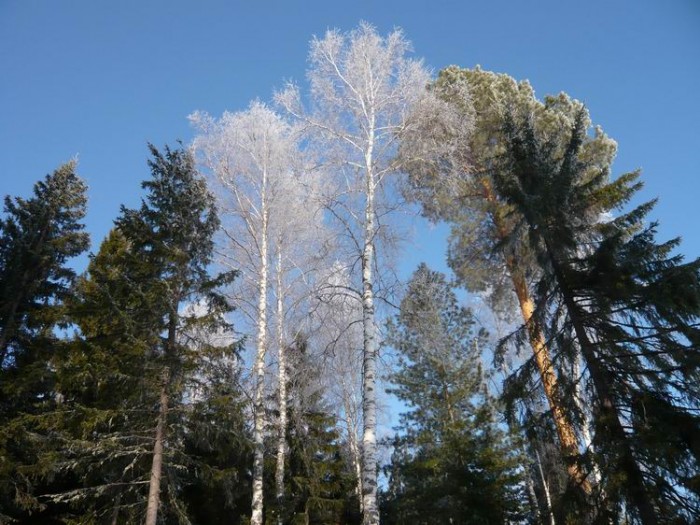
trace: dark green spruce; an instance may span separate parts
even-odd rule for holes
[[[35,184],[32,197],[27,199],[6,197],[3,216],[0,220],[0,522],[26,516],[42,507],[36,495],[46,488],[39,476],[43,467],[39,462],[39,451],[45,443],[37,416],[55,406],[53,358],[61,345],[55,329],[65,327],[64,302],[71,296],[75,273],[67,264],[70,259],[83,253],[89,247],[89,239],[81,222],[86,212],[86,184],[75,175],[75,162],[69,162]]]
[[[507,114],[503,124],[507,145],[495,178],[499,195],[513,207],[514,232],[525,230],[541,271],[537,287],[538,315],[558,353],[571,357],[580,351],[586,370],[582,379],[590,384],[594,408],[594,443],[608,512],[616,519],[629,518],[633,524],[692,523],[700,519],[700,453],[697,438],[700,433],[699,405],[700,281],[698,272],[700,261],[684,262],[682,257],[673,253],[679,240],[659,244],[655,239],[656,225],[645,220],[654,203],[647,203],[627,211],[624,207],[641,185],[638,173],[627,174],[610,183],[608,167],[592,171],[580,152],[588,140],[583,107],[571,124],[563,124],[549,139],[537,135],[528,115]],[[562,136],[569,137],[562,154],[556,153]]]

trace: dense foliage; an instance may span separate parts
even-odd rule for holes
[[[641,185],[639,172],[612,177],[617,144],[592,122],[583,104],[563,93],[538,100],[530,84],[480,69],[445,68],[433,82],[421,62],[405,57],[410,45],[399,30],[384,38],[365,23],[348,34],[332,31],[312,42],[310,78],[313,103],[305,110],[297,86],[290,85],[275,97],[285,116],[261,102],[217,120],[198,113],[191,117],[201,131],[192,149],[150,148],[149,173],[140,207],[124,208],[80,276],[74,259],[87,251],[86,190],[71,161],[36,183],[31,198],[6,197],[0,221],[0,523],[53,524],[379,524],[688,524],[700,522],[700,260],[685,261],[678,240],[657,241],[657,224],[648,219],[654,203],[632,203]],[[446,259],[455,281],[421,264],[403,287],[395,280],[389,256],[397,237],[391,217],[402,208],[401,192],[431,220],[447,222],[451,228]],[[461,300],[472,293],[501,327],[497,340]],[[392,437],[384,430],[383,404],[401,411]]]

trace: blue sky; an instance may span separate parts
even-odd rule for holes
[[[642,198],[661,198],[653,217],[661,220],[661,237],[683,235],[682,252],[691,257],[700,256],[700,232],[697,223],[700,189],[700,2],[689,0],[504,1],[306,1],[248,1],[122,0],[118,2],[27,0],[0,0],[0,194],[27,195],[34,182],[63,162],[78,154],[79,172],[90,185],[90,207],[87,222],[95,250],[117,214],[119,205],[136,206],[141,195],[139,182],[148,176],[146,141],[159,145],[193,138],[186,116],[197,108],[213,114],[245,108],[252,98],[267,100],[286,78],[303,81],[309,39],[331,27],[351,29],[364,18],[384,33],[396,26],[402,27],[419,55],[435,70],[451,64],[469,67],[476,65],[530,80],[539,95],[564,91],[586,102],[594,118],[620,145],[614,172],[618,174],[641,166],[646,184]],[[437,264],[444,256],[444,228],[426,238],[424,225],[418,224],[418,235],[402,269],[408,273],[421,258]]]

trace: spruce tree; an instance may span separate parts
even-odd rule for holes
[[[266,504],[270,523],[279,512],[282,518],[275,520],[292,525],[299,525],[309,523],[335,523],[351,525],[361,523],[361,516],[357,511],[358,505],[357,496],[354,491],[354,475],[343,453],[343,447],[336,417],[325,399],[325,387],[322,372],[318,365],[319,356],[314,356],[307,340],[302,334],[286,349],[289,360],[289,382],[287,388],[289,419],[286,438],[289,448],[285,464],[285,496],[282,509],[277,501]],[[271,497],[275,491],[266,491]]]
[[[69,162],[35,184],[31,199],[5,197],[4,214],[0,220],[0,521],[25,516],[42,507],[36,496],[38,481],[37,472],[46,467],[39,464],[39,451],[45,444],[40,438],[37,416],[55,406],[53,369],[50,363],[60,345],[55,329],[64,325],[64,303],[71,294],[75,273],[67,264],[70,259],[79,255],[87,249],[90,240],[81,222],[86,212],[86,184],[75,175],[75,162]]]
[[[154,146],[148,145],[153,158],[149,162],[152,178],[141,185],[148,192],[140,208],[135,210],[123,209],[121,218],[116,221],[117,226],[130,242],[130,251],[137,267],[140,261],[145,278],[139,292],[144,294],[158,317],[158,323],[153,326],[155,333],[160,335],[158,345],[151,349],[152,360],[156,365],[160,391],[146,513],[146,525],[155,525],[164,485],[164,465],[167,461],[167,434],[170,406],[181,401],[183,378],[190,363],[190,351],[183,337],[188,327],[194,324],[208,323],[211,327],[221,324],[220,315],[229,309],[227,302],[216,291],[217,287],[228,283],[234,275],[225,273],[215,278],[209,276],[208,267],[212,260],[213,237],[219,226],[213,196],[208,192],[205,182],[196,171],[192,155],[183,149],[173,150],[167,147],[162,155]],[[181,315],[181,310],[185,305],[205,301],[207,311],[203,317]]]
[[[237,344],[230,336],[222,343],[206,342],[207,337],[230,330],[223,316],[231,307],[216,289],[233,279],[233,273],[210,277],[209,268],[218,221],[212,198],[197,173],[188,151],[166,149],[162,154],[151,145],[151,179],[142,184],[148,193],[138,210],[122,209],[121,216],[80,282],[78,298],[70,308],[81,333],[57,365],[58,385],[63,401],[60,416],[61,439],[67,444],[55,467],[59,472],[73,472],[78,482],[70,489],[52,494],[53,504],[69,504],[73,518],[84,524],[109,518],[118,523],[148,520],[154,524],[159,510],[164,520],[187,521],[188,506],[182,498],[183,486],[207,484],[205,479],[220,475],[223,482],[239,465],[235,456],[216,447],[245,438],[241,428],[231,428],[232,440],[213,434],[211,427],[224,420],[235,421],[240,409],[230,391],[219,389],[215,377],[202,377],[215,364],[235,371]],[[197,483],[185,473],[188,468],[199,469],[203,480]],[[208,420],[198,419],[194,406],[209,414]],[[230,483],[222,489],[231,504]],[[221,404],[231,399],[230,408]]]
[[[694,522],[700,517],[698,478],[700,457],[695,436],[699,435],[698,398],[700,291],[699,260],[684,264],[682,256],[673,253],[678,240],[659,244],[655,239],[656,223],[646,224],[646,217],[654,203],[646,203],[626,212],[623,207],[640,187],[638,172],[630,173],[610,182],[608,168],[595,169],[581,152],[588,140],[585,109],[581,109],[571,123],[562,123],[556,135],[544,138],[536,133],[530,116],[510,112],[505,115],[503,130],[507,138],[495,180],[499,194],[511,205],[515,231],[524,231],[541,272],[537,287],[538,315],[551,341],[556,341],[558,353],[570,356],[580,351],[593,389],[595,442],[609,511],[631,514],[633,521],[645,524]],[[557,151],[562,136],[568,137],[562,155]]]
[[[40,338],[52,338],[52,328],[60,321],[60,305],[69,293],[75,274],[65,263],[88,248],[89,238],[81,222],[86,212],[86,185],[75,174],[75,162],[69,162],[35,185],[31,199],[5,197],[4,216],[0,222],[0,369],[19,368],[26,362],[33,360],[28,347],[36,347]]]
[[[401,416],[400,433],[395,444],[395,463],[391,467],[391,488],[385,505],[387,523],[501,523],[522,518],[523,486],[519,471],[519,458],[513,451],[514,442],[499,426],[495,416],[495,406],[487,391],[480,363],[480,351],[485,341],[485,333],[476,330],[471,312],[458,304],[456,297],[443,275],[422,264],[411,278],[398,315],[390,326],[388,342],[399,353],[399,369],[389,377],[395,386],[392,391],[410,409]]]

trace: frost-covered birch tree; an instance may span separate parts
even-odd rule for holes
[[[411,46],[399,29],[383,37],[371,25],[363,22],[355,29],[346,33],[330,29],[323,38],[314,38],[311,43],[308,75],[311,103],[309,111],[304,109],[299,89],[291,84],[276,96],[277,102],[303,124],[320,151],[328,172],[334,174],[332,188],[327,201],[327,209],[349,249],[347,262],[361,289],[363,320],[363,436],[362,443],[363,465],[363,520],[366,525],[379,523],[377,500],[376,371],[378,340],[375,306],[377,263],[377,238],[387,227],[388,214],[397,207],[390,181],[401,168],[394,160],[397,141],[412,124],[412,115],[417,106],[429,104],[433,99],[425,87],[429,80],[429,74],[422,62],[407,56]]]
[[[295,217],[306,208],[298,205],[301,194],[294,186],[300,166],[296,137],[293,127],[263,103],[253,102],[246,111],[225,114],[217,120],[201,113],[194,113],[191,118],[200,133],[194,142],[216,182],[218,199],[222,214],[223,234],[227,244],[221,250],[222,262],[240,270],[242,285],[237,294],[240,309],[256,332],[256,344],[253,371],[254,456],[252,509],[251,524],[260,525],[263,521],[263,476],[265,419],[264,396],[267,349],[274,344],[269,337],[272,325],[268,310],[271,287],[276,293],[277,335],[279,351],[280,394],[284,396],[285,373],[284,348],[284,282],[290,260],[289,237],[297,226],[308,221],[309,217]],[[286,417],[281,415],[279,425],[285,425]],[[282,461],[284,456],[284,442],[280,446]],[[278,435],[285,436],[282,429]]]
[[[361,439],[359,432],[361,428],[362,374],[362,353],[363,341],[361,296],[352,288],[347,268],[338,262],[334,262],[324,273],[320,275],[316,285],[318,304],[314,309],[315,323],[318,327],[315,339],[326,355],[325,364],[326,390],[333,405],[338,407],[339,419],[345,433],[348,461],[355,479],[355,490],[361,510],[362,500],[362,476]]]
[[[288,397],[287,386],[289,381],[287,352],[304,332],[309,331],[309,310],[313,308],[312,299],[315,294],[315,275],[325,259],[329,242],[327,232],[322,223],[319,202],[319,191],[317,174],[311,167],[298,164],[296,173],[284,180],[283,185],[286,202],[285,209],[272,215],[270,227],[274,234],[273,252],[274,266],[272,272],[274,276],[275,320],[275,345],[277,349],[277,373],[278,395],[277,443],[275,479],[278,524],[282,525],[285,494],[285,464],[288,453],[287,430],[289,423],[287,401]]]

